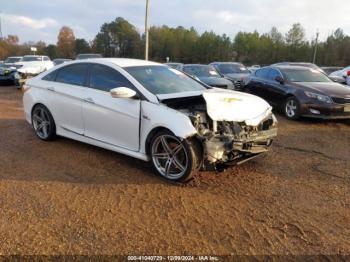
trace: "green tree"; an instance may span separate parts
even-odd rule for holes
[[[141,42],[141,38],[136,28],[123,18],[119,17],[112,22],[103,24],[99,32],[95,38],[93,46],[95,51],[101,53],[105,56],[131,57],[140,57]]]
[[[85,39],[77,38],[75,41],[75,50],[74,48],[75,54],[89,53],[91,52],[91,48],[89,44]]]
[[[51,44],[47,46],[45,51],[46,55],[50,57],[51,59],[55,59],[58,58],[58,54],[57,47],[56,45]]]

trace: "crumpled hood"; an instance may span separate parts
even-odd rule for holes
[[[44,71],[45,71],[45,67],[41,66],[24,66],[20,68],[17,71],[24,74],[38,74]]]
[[[38,74],[44,71],[45,71],[45,66],[43,62],[41,61],[31,61],[29,62],[20,62],[15,64],[19,65],[23,65],[17,71],[24,74]]]
[[[50,69],[54,66],[52,62],[50,61],[33,61],[23,62],[24,61],[16,63],[16,65],[23,65],[17,71],[21,73],[27,74],[31,74],[35,75],[40,73],[46,70]]]
[[[223,121],[244,122],[250,126],[257,126],[260,122],[266,118],[271,114],[272,108],[266,101],[256,96],[249,94],[235,91],[213,88],[203,92],[203,96],[206,102],[207,106],[207,112],[211,119],[215,121]]]

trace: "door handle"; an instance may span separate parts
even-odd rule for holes
[[[55,88],[53,87],[48,87],[47,90],[50,91],[55,92]]]
[[[89,98],[84,98],[83,101],[91,104],[95,104],[94,100],[92,98],[88,97]]]

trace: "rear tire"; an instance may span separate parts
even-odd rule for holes
[[[169,131],[164,130],[159,132],[151,139],[149,153],[150,151],[151,161],[154,171],[161,176],[169,180],[179,182],[185,182],[191,179],[193,176],[199,169],[201,161],[201,156],[198,151],[198,147],[194,141],[179,138]]]
[[[38,138],[42,140],[47,141],[53,140],[56,136],[56,126],[53,118],[49,110],[43,105],[36,105],[32,112],[32,125],[35,133]]]
[[[295,97],[288,97],[285,102],[283,107],[284,113],[287,118],[291,120],[296,120],[300,118],[300,104],[297,98]]]

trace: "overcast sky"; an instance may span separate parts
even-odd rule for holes
[[[212,30],[217,33],[221,34],[225,33],[232,37],[239,31],[252,31],[256,30],[261,33],[268,32],[272,26],[276,26],[284,34],[293,23],[300,22],[305,28],[308,39],[312,39],[318,29],[321,34],[321,38],[325,39],[332,31],[339,27],[343,29],[345,33],[350,35],[350,0],[344,0],[150,0],[151,8],[151,25],[166,25],[174,27],[181,25],[187,27],[193,26],[200,32],[207,30]],[[15,0],[4,0],[0,7],[3,35],[14,34],[19,36],[21,42],[42,40],[51,43],[56,43],[59,29],[64,25],[72,27],[77,38],[84,38],[92,40],[103,23],[112,21],[118,16],[123,17],[136,26],[142,34],[144,26],[145,0]]]

